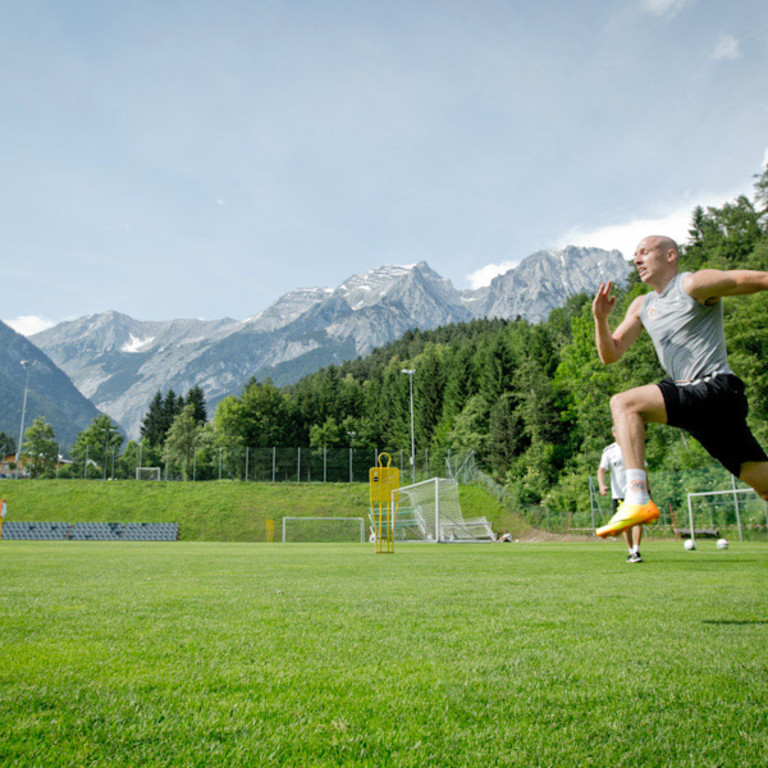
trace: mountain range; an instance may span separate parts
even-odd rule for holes
[[[619,251],[570,247],[535,252],[513,269],[495,278],[490,285],[476,290],[460,291],[423,262],[408,266],[385,266],[349,278],[334,290],[323,288],[296,289],[282,296],[261,313],[242,321],[229,318],[212,321],[193,320],[143,321],[112,311],[65,322],[29,337],[66,374],[85,397],[120,424],[129,436],[135,439],[154,393],[172,388],[179,395],[198,384],[205,392],[210,412],[221,398],[238,392],[253,375],[260,380],[269,375],[278,386],[291,383],[321,367],[361,356],[400,337],[407,329],[429,329],[478,317],[524,318],[538,323],[575,293],[593,292],[602,280],[625,281],[630,268]]]

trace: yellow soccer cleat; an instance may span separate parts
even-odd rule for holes
[[[596,530],[596,536],[601,537],[612,536],[616,535],[625,529],[640,524],[646,524],[654,522],[658,519],[660,514],[658,509],[653,501],[649,501],[648,503],[643,505],[622,503],[616,513],[606,525],[601,527]]]

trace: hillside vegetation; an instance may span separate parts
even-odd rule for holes
[[[51,480],[47,481],[7,481],[0,485],[0,492],[7,502],[8,521],[179,522],[181,539],[191,541],[266,541],[266,520],[275,519],[278,537],[283,516],[311,516],[368,517],[369,486],[362,483],[327,484],[255,483],[216,481],[206,483]],[[460,491],[464,517],[486,516],[497,530],[521,530],[520,524],[479,486],[462,486]]]

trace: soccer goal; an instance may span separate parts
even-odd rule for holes
[[[393,500],[398,500],[398,512],[394,527],[396,539],[403,541],[429,541],[437,543],[466,543],[494,541],[495,537],[490,523],[485,517],[465,519],[462,513],[459,496],[459,487],[457,481],[440,478],[432,478],[427,480],[393,491]]]
[[[161,467],[136,467],[136,480],[155,480],[159,481],[161,478]]]
[[[735,526],[738,532],[739,541],[743,541],[745,529],[751,534],[757,532],[768,532],[768,504],[751,488],[731,488],[733,489],[690,493],[687,494],[689,528],[681,528],[675,532],[694,539],[698,537],[719,537]]]
[[[282,523],[282,543],[295,543],[324,542],[333,543],[356,542],[365,543],[365,519],[361,517],[284,517]]]

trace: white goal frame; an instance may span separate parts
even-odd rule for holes
[[[394,510],[408,507],[404,500],[410,490],[432,485],[433,489],[434,522],[425,515],[422,520],[426,537],[423,540],[435,543],[480,543],[496,541],[490,522],[485,517],[469,519],[463,517],[458,496],[458,481],[437,477],[391,490],[391,509],[394,518]],[[441,504],[441,495],[455,489],[457,506],[452,515],[445,511],[445,505]],[[447,489],[441,494],[441,486]],[[394,528],[398,525],[395,519]]]
[[[693,516],[692,498],[694,497],[730,495],[734,497],[736,518],[738,530],[739,540],[743,542],[742,526],[739,506],[736,494],[747,493],[758,494],[753,488],[734,488],[729,490],[723,490],[687,493],[687,500],[689,514],[690,538],[695,542],[695,530]],[[763,500],[764,509],[766,513],[766,530],[768,533],[768,504]]]
[[[160,481],[162,476],[160,467],[137,467],[135,477],[136,480],[145,480],[143,479]],[[154,475],[156,472],[156,477],[142,477],[142,472],[152,472]]]
[[[303,521],[357,521],[360,526],[360,543],[365,543],[365,519],[362,517],[325,517],[303,516],[295,516],[291,517],[283,517],[282,522],[282,543],[286,543],[286,523],[289,521],[294,521],[298,520]]]

